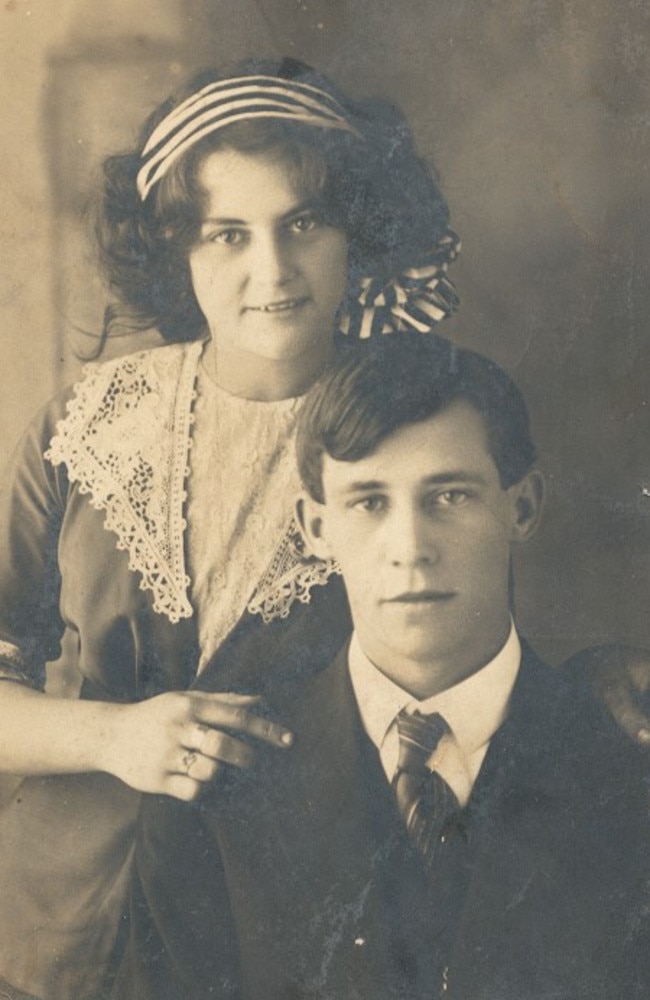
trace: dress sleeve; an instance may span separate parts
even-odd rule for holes
[[[43,456],[59,419],[64,415],[69,392],[56,398],[39,413],[27,430],[15,452],[0,484],[0,678],[20,682],[40,690],[45,686],[45,662],[59,658],[61,650],[61,640],[65,627],[59,611],[60,577],[57,557],[59,536],[67,494],[67,478],[63,467],[54,469]]]

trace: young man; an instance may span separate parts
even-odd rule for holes
[[[141,907],[132,946],[133,998],[185,998],[417,1000],[447,996],[465,1000],[629,1000],[648,996],[646,913],[650,832],[642,759],[601,711],[538,659],[518,636],[511,615],[512,547],[528,540],[539,523],[543,494],[525,404],[511,380],[491,361],[434,337],[405,337],[348,351],[309,395],[302,416],[297,453],[307,493],[298,502],[298,516],[310,550],[339,560],[352,612],[355,633],[328,669],[270,693],[269,710],[296,734],[292,749],[264,752],[246,775],[237,774],[196,807],[155,800],[144,813],[140,852]]]

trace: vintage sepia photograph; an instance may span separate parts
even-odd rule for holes
[[[648,1000],[650,982],[650,8],[634,0],[105,0],[0,0],[0,313],[4,359],[0,430],[0,1000]]]

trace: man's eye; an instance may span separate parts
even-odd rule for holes
[[[469,495],[466,490],[458,489],[451,489],[436,493],[431,499],[432,504],[442,507],[453,507],[458,506],[464,503],[469,499]]]
[[[353,509],[366,513],[377,513],[381,511],[385,508],[385,498],[378,496],[369,496],[356,501],[353,504]]]

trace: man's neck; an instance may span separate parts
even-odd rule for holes
[[[372,642],[366,643],[363,636],[357,633],[359,643],[364,653],[377,669],[393,683],[419,701],[448,690],[480,671],[496,657],[507,641],[513,624],[509,615],[499,630],[495,631],[490,641],[483,642],[479,649],[465,650],[457,649],[457,655],[446,655],[435,660],[423,660],[401,655],[397,652],[379,648]]]

